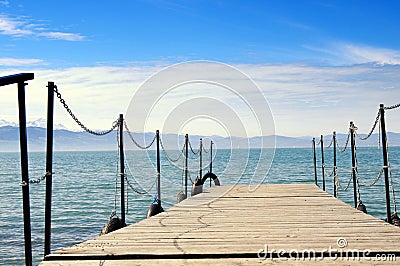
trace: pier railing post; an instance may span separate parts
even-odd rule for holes
[[[355,135],[354,129],[355,131],[353,122],[350,122],[350,129],[351,145],[352,163],[352,172],[353,184],[354,200],[355,208],[357,208],[357,203],[358,205],[357,198],[357,187],[356,174],[357,176],[356,169],[356,162],[355,153],[356,151],[354,133]]]
[[[189,146],[188,141],[188,134],[186,134],[185,137],[185,194],[187,199],[188,194],[187,190],[188,186],[187,184],[188,178],[188,147],[189,149],[188,144]]]
[[[336,137],[336,133],[334,130],[333,135],[333,152],[334,150],[333,157],[334,155],[333,160],[333,181],[334,197],[336,197],[336,199],[338,195],[337,194],[337,159],[336,149],[337,143]]]
[[[120,179],[121,185],[121,221],[123,227],[126,223],[125,218],[125,171],[124,156],[123,135],[123,120],[124,122],[123,114],[120,114],[119,119],[119,138],[120,166],[120,171],[121,181]]]
[[[313,151],[313,155],[314,169],[315,181],[315,185],[319,186],[318,185],[317,172],[316,155],[316,151],[315,138],[312,139]]]
[[[383,157],[383,164],[385,180],[384,179],[385,186],[386,202],[387,222],[390,223],[392,222],[391,215],[390,197],[389,188],[390,184],[389,183],[388,164],[387,137],[386,132],[385,119],[384,114],[385,116],[384,105],[380,103],[380,108],[381,130],[382,147]]]
[[[201,180],[202,176],[202,151],[203,147],[202,138],[200,138],[199,151],[199,177]]]
[[[213,141],[211,141],[210,144],[210,173],[212,173],[213,155],[213,151],[212,149],[213,145]],[[212,181],[210,177],[210,188],[212,185]]]
[[[31,231],[30,204],[29,183],[28,160],[27,134],[26,123],[26,114],[25,91],[25,81],[23,81],[18,83],[18,94],[19,116],[20,147],[21,165],[22,183],[23,205],[24,228],[25,250],[25,262],[27,266],[32,266],[32,254]]]
[[[320,143],[321,145],[321,164],[322,174],[323,188],[324,192],[326,190],[325,187],[325,171],[324,154],[324,150],[323,135],[321,135]]]
[[[55,86],[54,83],[49,81],[47,86],[48,90],[48,95],[47,118],[47,133],[46,137],[47,141],[46,150],[46,189],[45,212],[45,239],[44,256],[50,254],[51,250],[51,217],[52,195],[52,175],[53,153],[53,128],[54,106],[54,90]]]
[[[156,139],[157,143],[156,147],[157,165],[157,191],[158,203],[160,207],[161,205],[161,179],[160,154],[160,139],[159,130],[156,130]]]

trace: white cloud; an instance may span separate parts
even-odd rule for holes
[[[368,64],[352,66],[322,67],[316,67],[285,64],[287,65],[236,65],[237,68],[250,76],[260,88],[269,102],[273,113],[277,134],[292,136],[329,134],[334,130],[345,133],[351,120],[358,126],[360,132],[368,132],[374,120],[380,103],[387,105],[400,103],[400,65],[374,65]],[[125,112],[134,93],[143,81],[156,72],[162,69],[163,65],[158,64],[146,65],[140,64],[136,66],[113,67],[108,66],[69,68],[65,69],[31,69],[35,74],[35,80],[30,81],[26,91],[27,95],[27,110],[28,120],[34,120],[46,116],[46,87],[47,81],[54,81],[74,112],[88,127],[105,129],[109,127],[119,114]],[[2,99],[2,119],[10,121],[16,121],[16,99],[14,90],[0,90],[0,99]],[[72,129],[77,129],[76,125],[63,109],[60,104],[56,103],[55,123],[63,124]],[[393,110],[387,113],[387,130],[400,132],[400,116],[397,110]],[[19,72],[15,70],[1,70],[0,75],[8,75]],[[251,90],[245,92],[245,98],[257,96]],[[216,105],[211,107],[215,112],[219,112],[219,107]],[[236,103],[234,98],[228,95],[231,99],[232,106]],[[194,106],[198,110],[203,106]],[[197,131],[202,134],[200,126]],[[195,89],[188,93],[195,93]],[[149,90],[148,94],[155,93]]]
[[[54,31],[46,29],[43,25],[32,23],[32,20],[25,17],[20,17],[14,18],[4,15],[0,14],[0,34],[7,35],[15,37],[25,37],[29,36],[34,37],[44,37],[48,39],[60,40],[73,41],[81,41],[86,38],[80,34],[74,33]]]
[[[389,49],[378,48],[366,46],[359,46],[351,44],[346,44],[339,46],[339,49],[342,53],[343,57],[354,63],[363,63],[372,62],[382,64],[400,64],[400,51],[393,50]]]
[[[40,33],[37,35],[42,36],[51,39],[59,40],[74,41],[81,41],[85,39],[85,37],[79,34],[72,33],[56,32],[42,32],[44,33]]]
[[[21,66],[26,66],[41,65],[45,64],[45,61],[40,59],[29,59],[11,58],[0,58],[0,66],[8,67],[12,66],[16,67]]]
[[[393,65],[400,64],[400,50],[395,50],[391,49],[381,48],[364,45],[359,45],[350,43],[336,42],[324,47],[317,47],[313,46],[305,45],[303,47],[310,50],[324,54],[324,57],[327,62],[334,65],[351,65],[358,64],[373,63],[382,65],[387,64]],[[327,58],[326,55],[331,56]]]
[[[10,1],[5,0],[4,1],[0,1],[0,5],[8,7],[10,3],[8,2]]]

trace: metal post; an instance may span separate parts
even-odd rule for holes
[[[119,142],[120,162],[120,166],[121,186],[121,218],[122,226],[125,226],[126,222],[125,221],[125,172],[124,157],[123,136],[123,120],[124,122],[123,114],[120,114],[119,119]]]
[[[319,186],[318,185],[317,172],[316,157],[315,138],[312,139],[313,148],[313,152],[314,158],[313,156],[314,167],[315,181],[315,185]]]
[[[384,105],[380,103],[380,108],[381,130],[382,145],[383,157],[383,163],[385,179],[384,181],[385,183],[386,205],[387,217],[387,222],[390,223],[392,222],[391,215],[390,197],[389,188],[389,183],[388,164],[387,143],[387,139],[385,121],[384,113],[385,115],[384,109]]]
[[[29,181],[28,164],[27,132],[26,131],[26,119],[25,96],[25,82],[18,82],[18,94],[19,116],[20,141],[21,163],[22,184],[23,204],[24,228],[25,250],[25,264],[28,266],[32,266],[32,253],[30,213]]]
[[[356,167],[355,154],[356,150],[355,145],[354,130],[354,126],[353,122],[350,122],[350,126],[351,142],[352,163],[352,173],[353,181],[354,199],[354,203],[356,209],[358,204],[357,200],[356,177]]]
[[[211,141],[210,144],[210,173],[212,173],[212,169],[213,155],[212,151],[213,141]],[[210,187],[212,186],[211,177],[210,179]]]
[[[187,181],[188,175],[188,134],[186,134],[185,137],[185,191],[186,199],[188,194],[187,191],[187,183],[188,179]]]
[[[200,138],[199,151],[199,177],[201,180],[202,176],[202,148],[203,150],[202,138]]]
[[[157,192],[158,202],[160,205],[161,207],[161,188],[160,171],[160,143],[159,130],[156,130],[156,136],[157,144],[156,148],[157,164]]]
[[[52,195],[52,175],[53,153],[53,134],[54,100],[54,89],[55,87],[54,82],[49,81],[47,86],[48,90],[48,95],[47,118],[47,132],[46,161],[46,189],[45,212],[45,239],[44,256],[50,254],[51,250],[51,217]]]
[[[321,164],[322,173],[323,189],[325,192],[325,172],[324,155],[324,148],[323,139],[323,135],[321,135],[321,142],[320,140],[321,148],[321,162],[322,166]]]
[[[334,163],[333,161],[334,166],[332,167],[334,167],[333,172],[334,170],[334,182],[333,186],[334,190],[334,197],[338,198],[337,197],[337,189],[336,185],[337,173],[337,162],[336,145],[337,145],[336,141],[336,133],[334,130],[333,135],[334,157]]]

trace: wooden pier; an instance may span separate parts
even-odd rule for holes
[[[119,230],[53,253],[40,264],[44,266],[57,265],[226,265],[255,265],[276,263],[307,264],[319,263],[340,265],[347,264],[397,264],[400,259],[400,229],[379,219],[363,213],[335,198],[314,185],[308,184],[290,184],[286,185],[263,185],[251,188],[245,185],[213,187],[207,191],[183,201],[165,212]],[[261,260],[258,256],[267,258]]]

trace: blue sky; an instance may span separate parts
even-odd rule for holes
[[[192,60],[210,60],[234,65],[255,81],[268,99],[275,121],[276,133],[290,136],[317,135],[335,130],[345,132],[349,120],[359,121],[363,132],[367,132],[380,102],[388,105],[400,102],[399,84],[400,80],[400,1],[328,1],[324,0],[306,1],[165,1],[161,0],[119,1],[25,1],[3,0],[0,4],[0,74],[5,75],[20,71],[34,71],[36,75],[28,101],[32,106],[29,113],[31,120],[46,116],[40,108],[44,105],[41,88],[50,79],[61,83],[70,89],[66,93],[76,110],[96,128],[108,128],[107,122],[118,112],[124,112],[128,106],[131,95],[152,74],[171,64]],[[3,100],[2,109],[3,119],[16,121],[13,95],[2,91],[0,96]],[[84,87],[91,91],[96,88],[96,94],[85,107],[80,101]],[[65,116],[59,115],[59,123],[74,126]],[[95,103],[106,101],[110,104],[100,110]],[[125,99],[122,104],[116,99],[117,94]],[[111,94],[107,93],[107,86],[117,92]],[[130,92],[116,87],[130,86]],[[315,122],[308,121],[304,116],[311,116]],[[392,131],[400,131],[400,127],[391,127]],[[101,111],[102,117],[93,116]],[[393,124],[400,124],[393,117]]]

